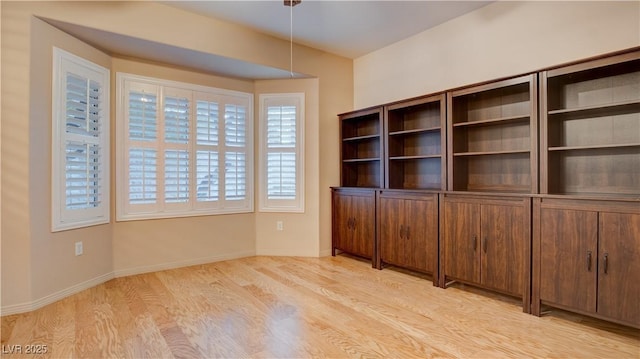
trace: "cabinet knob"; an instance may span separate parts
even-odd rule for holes
[[[477,237],[475,234],[473,237],[473,248],[475,252],[477,249]]]
[[[607,274],[608,270],[608,253],[604,253],[604,260],[603,266],[604,274]]]
[[[402,225],[400,225],[399,234],[400,238],[403,238],[404,236],[404,226]]]
[[[591,251],[587,251],[587,271],[591,271],[592,254],[592,252]]]

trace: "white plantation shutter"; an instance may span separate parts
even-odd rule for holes
[[[133,141],[153,141],[157,139],[157,128],[158,124],[157,113],[157,109],[158,101],[155,88],[150,88],[153,93],[146,92],[142,89],[135,91],[131,91],[128,96],[128,104],[129,108],[128,113],[129,135],[129,139]]]
[[[176,150],[167,150],[165,153],[165,171],[165,201],[168,203],[183,203],[189,201],[189,164],[188,151]]]
[[[60,49],[54,48],[52,92],[53,98],[52,179],[52,231],[64,230],[109,222],[109,176],[108,172],[109,156],[109,70]]]
[[[260,173],[261,183],[260,210],[265,211],[277,211],[300,212],[304,211],[303,190],[304,185],[303,172],[303,156],[304,94],[270,94],[260,96],[261,110],[260,118],[261,130],[261,152]]]
[[[251,138],[251,95],[188,84],[117,73],[119,119],[117,127],[117,152],[125,161],[125,166],[117,162],[118,176],[117,215],[119,220],[158,218],[223,213],[238,213],[252,211],[252,191],[247,184],[253,181],[249,178],[252,165],[251,147],[247,140]]]
[[[214,101],[209,101],[202,99],[196,101],[196,160],[197,202],[215,202],[219,200],[219,187],[220,183],[219,172],[219,160],[218,156],[219,150],[219,104]]]
[[[246,179],[247,173],[246,169],[247,165],[246,156],[246,130],[247,124],[246,111],[246,107],[228,103],[225,107],[225,146],[227,150],[225,156],[225,199],[230,200],[244,200],[246,197]]]
[[[156,204],[158,195],[157,192],[157,152],[155,149],[135,148],[130,148],[128,155],[128,174],[128,202],[132,204]]]
[[[66,198],[65,205],[68,210],[78,209],[97,208],[102,200],[100,192],[101,181],[100,178],[100,149],[98,145],[80,142],[67,141],[65,145],[65,169],[66,174],[65,183],[65,194]]]
[[[267,107],[266,121],[267,149],[267,199],[277,199],[294,200],[296,196],[296,123],[297,115],[296,106],[282,106],[275,105]]]

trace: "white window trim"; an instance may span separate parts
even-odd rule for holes
[[[51,228],[52,232],[79,228],[108,223],[110,222],[110,161],[109,157],[110,151],[109,141],[110,125],[110,70],[61,49],[53,47],[52,111],[52,219]],[[101,200],[97,207],[88,209],[79,209],[71,210],[66,208],[66,141],[74,139],[74,135],[68,134],[66,130],[66,76],[68,72],[99,82],[103,90],[101,102],[100,134],[97,139],[91,141],[99,146],[101,160],[99,168],[100,177],[99,181],[101,190],[100,195]],[[75,135],[75,140],[89,137]]]
[[[304,127],[305,119],[305,93],[279,93],[275,94],[259,94],[260,109],[259,118],[259,146],[260,150],[259,171],[259,212],[266,212],[304,213],[305,209],[305,200],[304,196],[305,192],[305,164],[304,137],[305,131]],[[296,158],[296,194],[295,199],[269,199],[267,188],[267,158],[269,151],[267,147],[267,108],[269,104],[280,105],[295,105],[297,113],[296,118],[296,144],[295,148]]]
[[[253,94],[186,83],[117,72],[116,77],[116,155],[117,159],[116,164],[116,220],[121,221],[186,217],[221,214],[233,214],[254,212],[254,179],[253,170],[254,166],[253,125]],[[246,138],[246,195],[243,200],[224,200],[224,187],[220,187],[220,199],[207,206],[193,200],[195,193],[191,192],[189,204],[184,206],[165,206],[165,202],[159,203],[157,207],[149,206],[147,211],[132,211],[128,199],[128,149],[127,95],[125,88],[127,82],[157,86],[174,90],[187,91],[199,94],[191,97],[192,103],[199,99],[214,99],[221,100],[226,104],[233,104],[246,106],[247,131]],[[189,144],[190,150],[190,174],[191,181],[195,181],[194,170],[196,160],[194,154],[197,147],[195,141],[191,140]],[[224,166],[224,159],[223,154],[228,148],[221,142],[218,146],[220,166]],[[194,128],[195,116],[192,111],[190,118],[190,129]],[[162,88],[158,94],[159,98],[163,98]],[[224,183],[224,175],[222,171],[220,180]],[[224,122],[223,114],[220,121]],[[196,136],[191,132],[192,139]],[[225,127],[221,126],[220,131]]]

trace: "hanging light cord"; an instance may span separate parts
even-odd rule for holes
[[[290,75],[292,79],[294,77],[293,68],[293,0],[290,1],[292,1],[290,5]]]

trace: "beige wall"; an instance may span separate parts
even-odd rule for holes
[[[605,1],[594,2],[526,1],[501,1],[489,5],[407,39],[354,60],[354,104],[356,109],[445,90],[456,87],[534,71],[543,68],[640,45],[640,1],[617,2]]]
[[[319,134],[319,96],[317,79],[300,79],[296,80],[283,80],[261,81],[256,82],[256,114],[259,114],[259,93],[288,93],[301,92],[305,94],[304,152],[305,156],[305,213],[276,213],[260,212],[258,202],[256,198],[256,254],[263,255],[319,256],[320,247],[319,216],[320,203],[319,172]],[[276,231],[276,221],[283,221],[283,231]],[[258,188],[259,172],[256,166],[256,188]],[[259,124],[256,120],[256,130]],[[259,143],[256,136],[256,144]],[[259,131],[255,131],[258,136]]]
[[[2,171],[1,191],[2,220],[2,314],[28,310],[114,276],[255,254],[258,232],[264,248],[270,251],[287,248],[290,252],[281,254],[310,255],[330,253],[330,196],[328,187],[339,183],[337,114],[353,107],[353,61],[302,46],[294,46],[296,60],[294,71],[309,74],[317,79],[302,81],[304,89],[314,89],[306,81],[316,82],[315,89],[311,96],[315,101],[317,115],[310,127],[318,129],[307,165],[311,183],[306,194],[308,213],[304,215],[303,227],[296,228],[296,218],[287,217],[285,224],[287,235],[314,230],[308,241],[296,242],[299,246],[282,245],[278,237],[264,236],[262,220],[273,221],[259,214],[227,215],[144,221],[115,222],[113,212],[111,224],[51,234],[50,229],[50,133],[51,45],[55,44],[106,66],[112,66],[112,81],[117,70],[223,87],[250,92],[261,83],[229,79],[158,65],[152,62],[111,58],[33,17],[38,16],[151,41],[284,69],[289,67],[289,46],[287,42],[234,25],[192,14],[154,2],[20,2],[2,1],[2,89]],[[85,254],[79,257],[73,255],[73,242],[83,239]],[[112,108],[112,126],[116,113]]]

